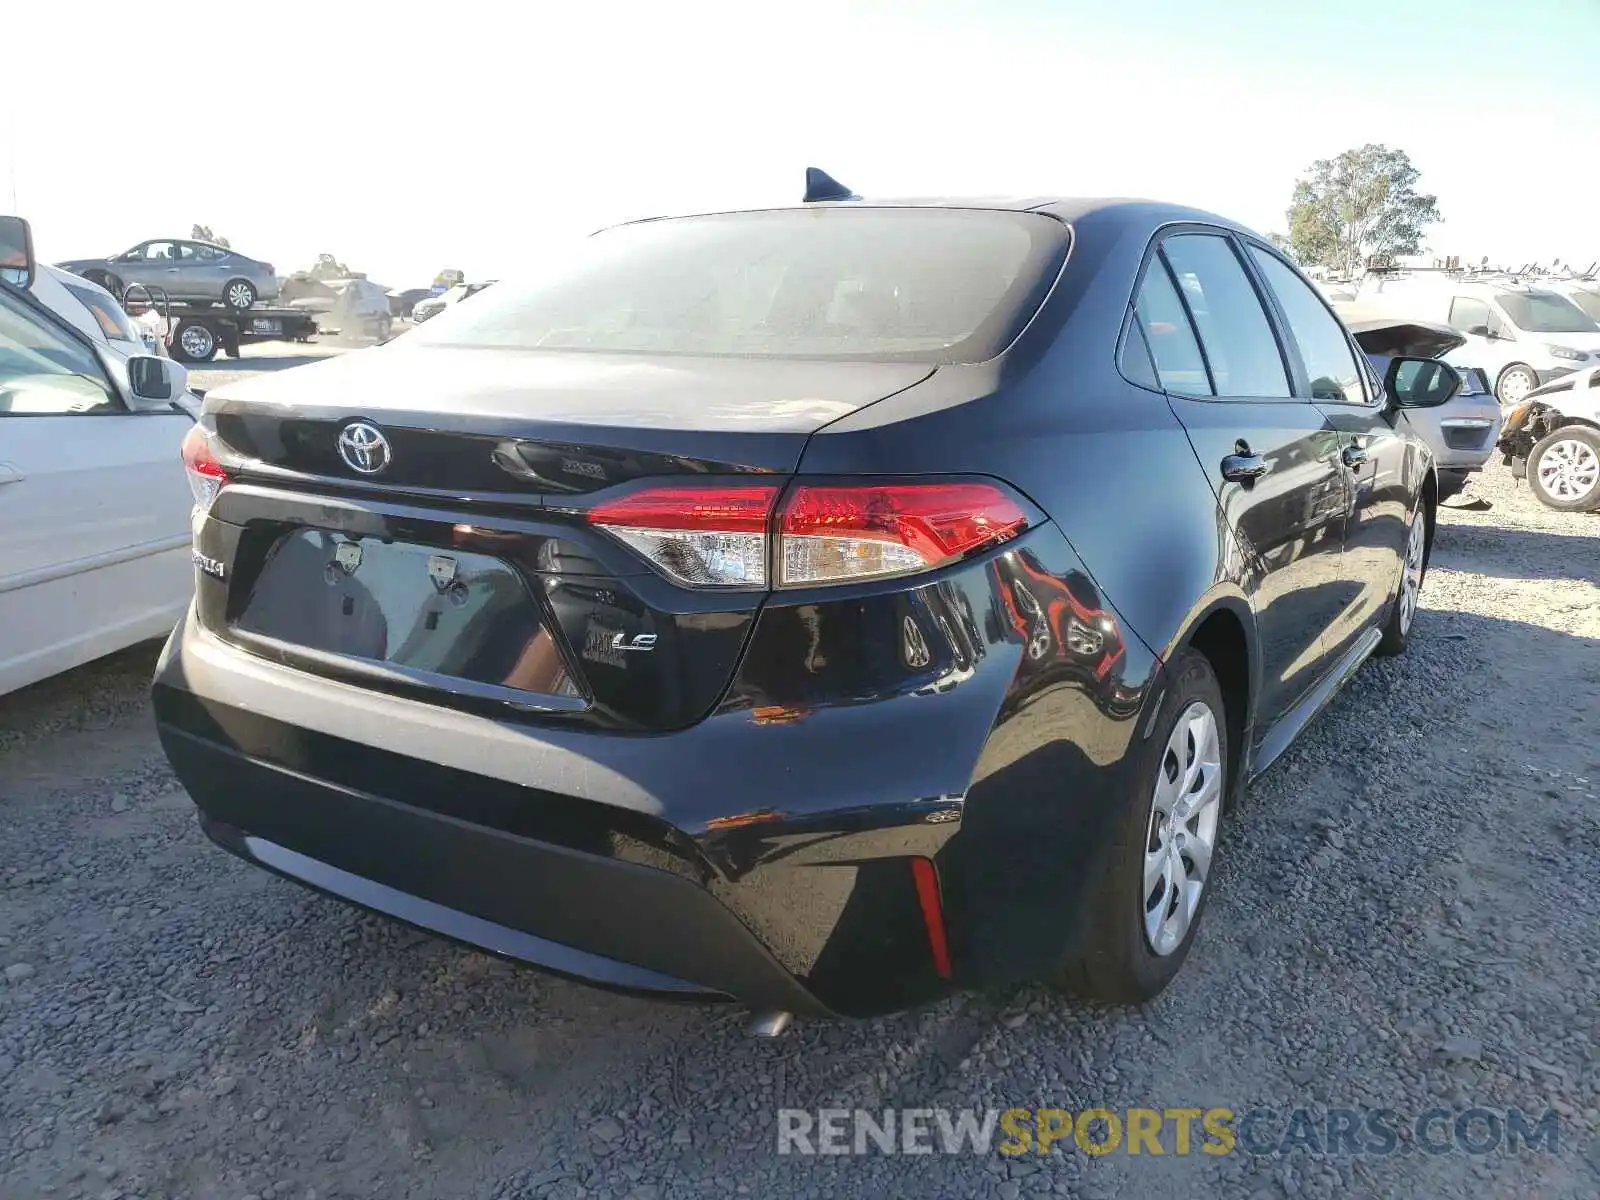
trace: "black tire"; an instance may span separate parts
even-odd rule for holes
[[[1416,613],[1420,610],[1420,591],[1425,578],[1427,564],[1431,549],[1431,526],[1434,518],[1425,501],[1419,500],[1418,508],[1408,523],[1399,576],[1391,599],[1381,638],[1373,653],[1381,658],[1402,655],[1408,644],[1409,635],[1415,628]],[[1403,601],[1403,592],[1410,569],[1413,537],[1421,537],[1421,546],[1416,548],[1420,556],[1415,584],[1416,594],[1409,614]]]
[[[1600,509],[1600,430],[1588,426],[1568,424],[1553,430],[1533,446],[1527,461],[1527,479],[1531,489],[1542,504],[1557,511],[1580,512]],[[1564,477],[1568,486],[1560,492],[1552,492],[1542,472],[1553,464],[1543,462],[1546,454],[1564,443],[1568,444],[1567,459],[1570,464]],[[1577,447],[1577,459],[1573,458],[1573,446]],[[1589,458],[1581,453],[1586,446]],[[1581,490],[1586,482],[1588,490]]]
[[[253,284],[247,279],[238,278],[228,281],[223,290],[224,301],[227,306],[239,311],[247,310],[256,303],[257,293]]]
[[[1514,363],[1503,369],[1498,378],[1495,389],[1496,398],[1503,406],[1517,403],[1529,390],[1539,385],[1537,374],[1528,364]],[[1513,383],[1508,390],[1508,379]],[[1526,385],[1519,387],[1519,382]],[[1509,390],[1515,394],[1508,395]]]
[[[218,349],[218,340],[213,330],[201,322],[186,320],[180,322],[175,331],[170,344],[170,352],[173,358],[181,362],[207,362],[214,358]]]
[[[1226,808],[1232,758],[1226,709],[1214,670],[1205,656],[1186,648],[1168,664],[1171,680],[1152,732],[1139,749],[1131,792],[1122,796],[1110,827],[1113,840],[1104,856],[1098,877],[1087,892],[1092,911],[1083,924],[1083,944],[1049,982],[1056,988],[1086,998],[1118,1004],[1143,1004],[1165,989],[1184,964],[1208,902],[1217,859],[1214,853],[1187,930],[1171,952],[1156,954],[1144,926],[1147,911],[1154,911],[1144,890],[1144,864],[1152,833],[1152,803],[1159,772],[1170,769],[1167,748],[1181,716],[1196,702],[1207,705],[1215,718],[1220,756],[1221,808]],[[1221,822],[1215,830],[1220,841]]]

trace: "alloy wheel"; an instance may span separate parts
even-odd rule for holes
[[[254,301],[254,293],[248,284],[241,282],[237,282],[228,289],[228,302],[233,308],[244,309],[250,307]]]
[[[1399,629],[1402,637],[1408,632],[1418,605],[1424,564],[1426,539],[1425,518],[1419,510],[1412,519],[1402,570],[1400,597]]]
[[[1576,439],[1563,439],[1548,446],[1540,457],[1537,467],[1539,480],[1548,494],[1555,499],[1565,503],[1581,501],[1591,495],[1600,484],[1600,458],[1589,444]]]
[[[1216,715],[1207,703],[1196,700],[1186,707],[1173,729],[1161,759],[1152,798],[1143,868],[1144,935],[1153,954],[1170,955],[1182,945],[1197,913],[1209,873],[1218,830],[1223,788],[1221,745]]]

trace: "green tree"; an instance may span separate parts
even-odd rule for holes
[[[232,248],[229,240],[225,237],[214,235],[210,225],[193,224],[191,234],[193,239],[212,243],[225,248]]]
[[[1335,272],[1357,272],[1372,258],[1381,264],[1422,250],[1424,229],[1442,219],[1435,196],[1419,193],[1415,186],[1421,175],[1404,151],[1379,144],[1369,144],[1311,164],[1307,176],[1297,180],[1288,214],[1290,248],[1303,266],[1321,266]]]

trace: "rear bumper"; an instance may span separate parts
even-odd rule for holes
[[[242,858],[325,893],[450,938],[595,984],[630,991],[697,999],[741,998],[760,1007],[815,1013],[824,1010],[729,911],[699,885],[664,871],[497,832],[307,777],[181,730],[171,720],[162,722],[162,742],[175,768],[198,796],[203,829],[214,842]]]
[[[809,1014],[872,1015],[934,999],[950,986],[936,972],[917,904],[911,859],[936,857],[956,825],[924,819],[942,803],[906,804],[729,831],[747,838],[697,838],[662,818],[663,800],[616,769],[540,740],[543,731],[481,728],[493,724],[264,663],[184,622],[174,633],[160,664],[153,693],[160,740],[212,840],[240,857],[339,898],[485,950],[604,987],[683,998],[737,1000],[751,1007]],[[602,739],[601,752],[638,740],[656,753],[662,775],[706,751],[672,739]],[[386,738],[340,736],[369,731],[381,723],[427,759],[385,748]],[[305,709],[298,722],[262,712],[280,704]],[[459,753],[437,755],[441,729]],[[581,781],[559,793],[534,781]],[[515,763],[503,739],[521,741]],[[534,776],[513,783],[488,772]]]
[[[1087,911],[1080,889],[1103,842],[1103,819],[1148,699],[1158,694],[1159,665],[1102,600],[1057,531],[1046,526],[1004,551],[952,569],[912,592],[859,592],[826,605],[809,596],[762,611],[727,695],[710,717],[670,734],[608,733],[470,712],[325,677],[262,658],[202,630],[192,611],[166,644],[152,692],[160,738],[210,837],[233,853],[329,894],[498,954],[607,987],[687,998],[730,998],[755,1008],[861,1017],[911,1007],[959,988],[1027,977],[1053,966]],[[870,649],[866,640],[925,611],[943,615],[907,650],[949,665],[934,680],[906,679],[900,654]],[[851,666],[848,694],[824,683],[822,662]],[[932,862],[939,938],[931,934],[926,867]]]

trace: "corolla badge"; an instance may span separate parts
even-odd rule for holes
[[[337,442],[338,451],[345,464],[358,473],[373,475],[381,472],[389,466],[392,458],[391,446],[387,438],[377,426],[367,421],[353,421],[345,426],[338,435]]]

